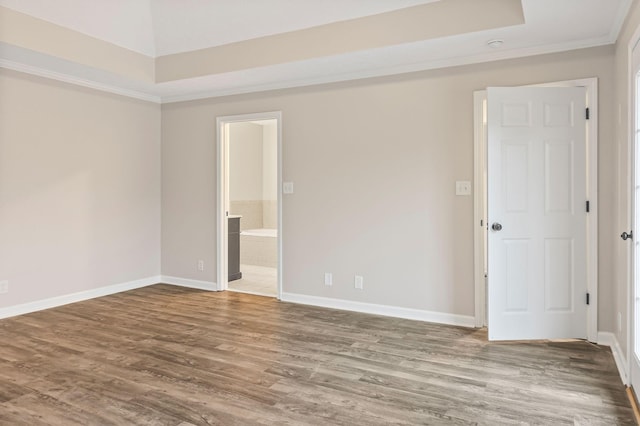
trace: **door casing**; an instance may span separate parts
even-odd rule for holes
[[[217,181],[216,186],[217,190],[216,199],[216,224],[217,244],[216,248],[217,280],[216,287],[217,291],[223,291],[228,289],[228,242],[227,213],[229,209],[228,166],[228,147],[229,141],[227,128],[229,124],[234,123],[264,120],[277,120],[277,127],[277,209],[277,224],[278,228],[277,239],[277,298],[281,300],[283,275],[283,256],[282,243],[283,239],[282,218],[282,111],[273,111],[269,112],[216,117],[217,136],[216,141],[216,157]]]
[[[487,288],[486,269],[487,247],[486,243],[487,221],[487,191],[486,178],[489,172],[487,161],[487,117],[486,113],[487,91],[483,90],[474,92],[474,277],[475,299],[475,327],[487,326]],[[587,287],[590,297],[587,313],[587,339],[592,342],[597,342],[598,338],[597,320],[598,304],[598,259],[597,252],[598,242],[597,227],[598,219],[597,182],[598,112],[597,108],[598,78],[588,78],[584,79],[546,83],[529,86],[548,87],[586,87],[586,103],[590,113],[586,131],[587,143],[587,197],[590,202],[590,211],[587,217]]]

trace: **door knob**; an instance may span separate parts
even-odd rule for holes
[[[496,222],[497,223],[493,223],[491,227],[493,231],[500,231],[502,230],[502,226],[501,224]]]
[[[630,233],[624,232],[620,235],[621,238],[626,241],[628,239],[633,239],[633,231],[628,232]]]

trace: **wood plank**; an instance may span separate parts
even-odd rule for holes
[[[275,299],[239,293],[214,293],[163,285],[157,285],[0,321],[0,424],[23,425],[125,424],[184,425],[217,424],[221,425],[276,424],[308,425],[467,424],[634,424],[634,414],[609,349],[581,341],[488,343],[485,330],[446,326],[279,302]]]

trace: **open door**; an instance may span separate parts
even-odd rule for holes
[[[628,245],[627,249],[631,251],[631,277],[629,313],[630,320],[631,347],[629,359],[629,375],[628,379],[636,395],[640,385],[640,239],[637,235],[638,224],[640,224],[640,48],[637,43],[632,54],[633,83],[632,110],[632,117],[633,135],[631,143],[631,180],[630,184],[631,216],[630,224],[632,228],[625,230],[621,236]]]
[[[517,88],[488,88],[488,151],[487,155],[488,177],[488,328],[490,340],[510,340],[564,338],[587,338],[587,330],[587,187],[586,94],[584,87],[517,87]]]

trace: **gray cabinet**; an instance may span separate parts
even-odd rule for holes
[[[240,270],[240,216],[232,216],[228,218],[228,282],[242,278],[242,274]]]

